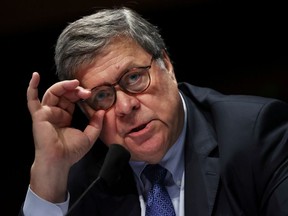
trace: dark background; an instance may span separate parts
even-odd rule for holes
[[[288,77],[287,6],[283,3],[278,2],[235,1],[183,0],[157,1],[153,0],[133,1],[110,1],[83,0],[79,1],[57,0],[30,0],[22,1],[2,0],[0,4],[0,21],[2,94],[2,143],[1,147],[2,175],[1,209],[1,215],[17,215],[24,198],[29,182],[29,173],[34,154],[31,130],[31,121],[26,105],[26,89],[33,71],[39,71],[41,75],[40,92],[40,97],[46,88],[56,81],[53,59],[54,45],[61,31],[67,24],[102,7],[124,5],[134,8],[153,23],[159,27],[166,42],[173,61],[178,81],[187,81],[197,85],[211,87],[228,94],[252,94],[273,97],[288,101]]]

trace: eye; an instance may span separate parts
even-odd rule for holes
[[[92,94],[90,98],[88,100],[90,104],[96,104],[103,103],[101,104],[110,103],[112,101],[114,101],[114,96],[115,96],[113,88],[110,86],[102,86],[97,88],[96,88],[92,90]]]
[[[126,74],[122,77],[121,82],[122,83],[126,86],[129,86],[137,84],[137,82],[141,81],[142,73],[138,71],[133,71],[135,72],[130,72]]]
[[[144,67],[142,68],[135,68],[135,70],[130,71],[124,75],[121,79],[119,83],[120,86],[133,91],[138,91],[139,88],[143,88],[143,85],[146,85],[148,80],[149,83],[149,78],[148,71],[150,67]]]
[[[123,88],[121,89],[125,89],[128,91],[132,93],[138,93],[143,91],[149,86],[150,80],[149,74],[148,71],[150,67],[146,67],[144,68],[136,68],[132,71],[127,72],[121,79],[119,83],[119,85]]]
[[[105,98],[109,97],[109,92],[102,90],[98,92],[97,92],[94,97],[96,99],[94,100],[100,101],[105,100]]]

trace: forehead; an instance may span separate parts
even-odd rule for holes
[[[97,85],[100,85],[106,83],[111,83],[115,82],[122,73],[130,68],[137,67],[149,64],[150,62],[147,62],[147,58],[150,61],[150,55],[140,46],[135,42],[130,39],[120,38],[116,38],[111,41],[102,51],[102,52],[95,57],[93,61],[89,66],[83,67],[78,71],[76,77],[80,82],[83,87],[87,88],[91,88]]]

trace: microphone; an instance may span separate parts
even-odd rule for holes
[[[111,184],[119,176],[124,167],[128,162],[130,159],[130,154],[128,150],[127,150],[122,146],[118,144],[113,144],[109,146],[109,149],[104,161],[103,165],[99,173],[99,177],[97,178],[101,178],[103,179],[105,183]]]
[[[73,204],[65,215],[66,216],[68,216],[71,212],[78,204],[94,185],[104,186],[103,184],[107,185],[111,184],[115,181],[116,181],[121,172],[130,159],[130,152],[127,150],[122,146],[118,144],[111,144],[105,157],[104,161],[103,166],[102,166],[98,176],[81,195]]]

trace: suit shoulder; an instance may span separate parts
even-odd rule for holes
[[[179,90],[186,96],[191,99],[198,104],[213,106],[217,104],[233,105],[238,104],[262,105],[269,104],[281,104],[287,107],[287,103],[278,99],[272,98],[253,95],[230,94],[224,94],[214,89],[205,87],[201,87],[189,84],[190,83],[180,83],[179,86]]]

